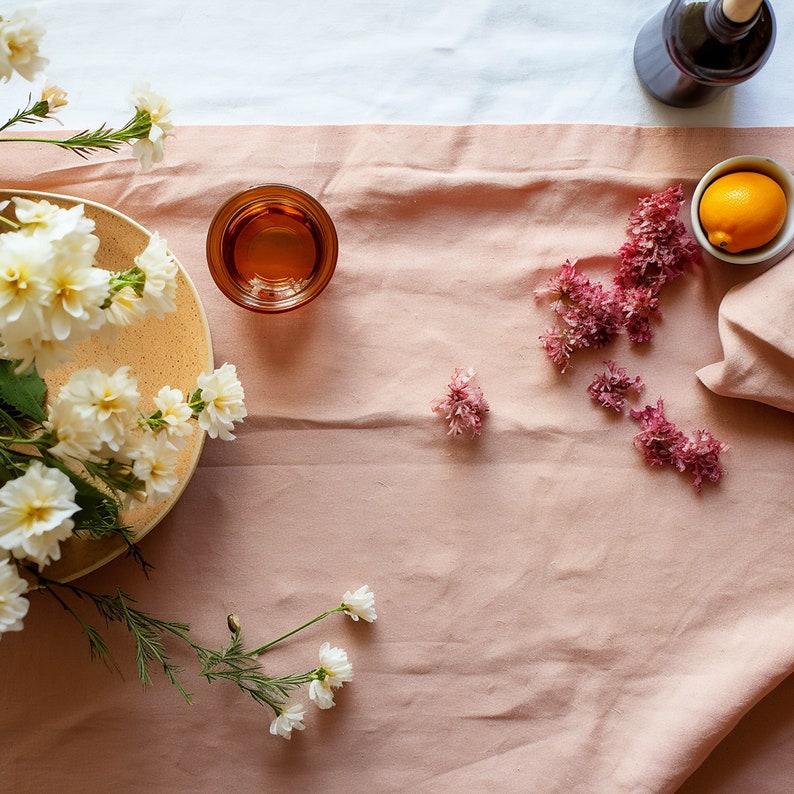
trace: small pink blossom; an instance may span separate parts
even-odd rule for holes
[[[724,475],[724,470],[719,461],[720,453],[729,449],[728,445],[714,438],[710,432],[703,430],[698,430],[685,443],[679,452],[679,467],[682,471],[687,469],[693,474],[693,484],[697,491],[701,492],[703,481],[716,482]]]
[[[679,449],[686,442],[686,437],[677,427],[665,417],[663,401],[660,397],[655,406],[647,405],[643,410],[630,410],[630,416],[640,422],[641,430],[634,436],[634,444],[636,448],[643,452],[647,463],[652,466],[667,463],[676,464]]]
[[[593,280],[577,269],[577,259],[568,259],[545,286],[535,291],[535,299],[548,301],[557,322],[539,337],[546,352],[562,373],[568,368],[573,351],[584,348],[601,348],[619,333],[626,333],[633,343],[647,342],[653,335],[652,319],[659,317],[659,291],[664,284],[681,275],[703,259],[701,250],[678,216],[683,196],[681,184],[642,199],[629,217],[626,242],[616,253],[620,261],[611,289]]]
[[[535,291],[535,298],[549,300],[552,311],[557,319],[557,324],[540,335],[540,340],[550,359],[564,372],[568,365],[573,352],[578,349],[604,347],[623,326],[622,307],[615,299],[617,293],[605,290],[602,284],[592,281],[577,269],[577,260],[568,259],[563,265],[559,273],[550,278],[546,286]]]
[[[670,463],[681,472],[688,471],[692,474],[694,487],[700,494],[703,481],[717,482],[724,474],[724,470],[719,461],[720,453],[727,450],[728,446],[718,440],[708,431],[698,430],[690,439],[664,416],[663,400],[660,398],[655,406],[648,405],[642,410],[631,410],[631,416],[640,422],[641,429],[634,439],[634,445],[643,452],[646,460],[650,465],[660,465]]]
[[[489,406],[483,395],[481,388],[473,383],[475,371],[470,368],[466,370],[456,368],[448,385],[446,395],[432,401],[431,406],[432,410],[445,418],[449,424],[448,435],[456,435],[468,431],[472,437],[479,436],[482,430],[482,416],[489,411]]]
[[[680,184],[641,199],[635,209],[629,216],[626,241],[616,253],[621,259],[620,269],[615,279],[616,284],[626,287],[642,286],[659,288],[664,284],[680,276],[694,265],[702,261],[702,251],[679,218],[680,206],[684,199],[683,189]]]
[[[604,373],[596,374],[588,389],[591,398],[604,407],[611,408],[620,413],[625,405],[627,392],[632,391],[638,395],[643,389],[644,385],[639,375],[632,380],[628,375],[626,368],[618,367],[614,361],[609,360],[605,362],[606,369]]]

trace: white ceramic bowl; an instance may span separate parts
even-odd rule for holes
[[[779,163],[767,157],[754,155],[741,155],[724,160],[710,169],[699,182],[694,192],[691,204],[691,218],[693,232],[697,240],[707,253],[723,261],[735,264],[755,264],[779,259],[794,242],[794,177],[791,172]],[[699,221],[699,206],[701,197],[706,188],[719,177],[738,171],[751,171],[761,173],[775,180],[783,189],[786,196],[788,210],[783,226],[773,240],[763,246],[738,253],[730,253],[710,243]]]

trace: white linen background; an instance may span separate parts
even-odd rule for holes
[[[792,87],[794,9],[790,3],[772,0],[778,23],[778,38],[771,59],[759,74],[703,109],[683,110],[666,107],[645,96],[633,71],[632,50],[637,31],[648,18],[665,6],[665,0],[613,0],[599,4],[584,0],[553,3],[539,0],[440,0],[431,4],[417,0],[294,0],[290,4],[257,0],[138,0],[134,4],[115,0],[26,0],[2,5],[3,15],[16,8],[34,7],[47,30],[42,49],[50,61],[47,78],[69,90],[70,104],[58,113],[66,130],[121,125],[129,116],[128,93],[135,81],[146,80],[171,100],[176,125],[216,124],[495,123],[579,123],[737,127],[794,126]],[[4,88],[4,106],[10,112],[24,102],[29,87],[19,80]],[[764,761],[784,764],[788,744],[775,735]]]
[[[263,0],[138,0],[134,3],[106,0],[22,0],[11,8],[34,5],[48,31],[43,45],[50,60],[49,78],[69,90],[71,104],[60,113],[67,129],[125,122],[127,94],[134,81],[147,80],[171,100],[176,124],[263,124],[432,123],[436,124],[589,122],[674,126],[786,126],[794,124],[791,79],[794,9],[789,2],[771,0],[778,23],[778,40],[769,62],[752,80],[732,90],[704,109],[670,109],[645,96],[633,71],[632,50],[637,31],[647,19],[666,5],[664,0],[611,0],[597,4],[589,0],[438,0],[435,4],[413,0],[293,0],[287,4]]]

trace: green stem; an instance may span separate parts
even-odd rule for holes
[[[325,612],[310,620],[298,627],[276,639],[268,643],[248,652],[248,656],[256,656],[285,639],[314,624],[322,620],[332,614],[339,612],[344,611],[345,607],[341,605]]]
[[[151,115],[146,111],[139,110],[131,120],[123,127],[117,130],[102,125],[94,131],[85,130],[65,139],[26,136],[0,137],[0,143],[7,142],[28,142],[53,144],[62,148],[69,149],[84,157],[95,149],[104,148],[114,151],[123,143],[129,143],[138,139],[148,137],[152,124]]]

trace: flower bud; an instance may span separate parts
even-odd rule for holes
[[[241,623],[239,617],[235,614],[229,614],[227,618],[227,625],[229,629],[233,634],[238,634],[241,630]]]

